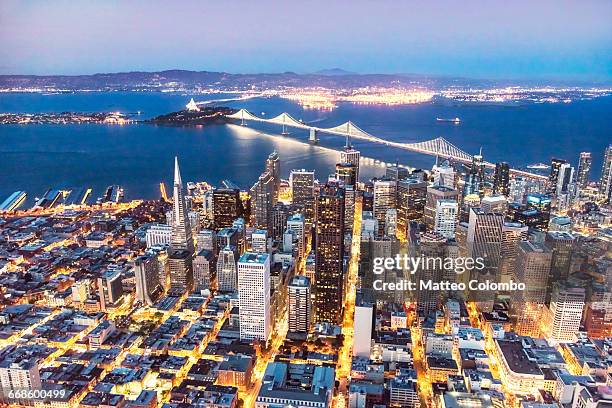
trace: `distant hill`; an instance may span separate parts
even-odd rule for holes
[[[137,90],[190,89],[212,88],[219,89],[267,89],[286,86],[291,87],[316,86],[331,88],[351,88],[365,86],[413,86],[417,84],[431,86],[438,82],[424,76],[397,74],[367,74],[361,75],[336,68],[311,74],[298,74],[294,72],[250,74],[233,74],[222,72],[175,70],[152,72],[141,72],[141,71],[68,76],[62,75],[0,75],[0,89],[49,88],[71,90]]]
[[[423,86],[432,89],[450,86],[464,86],[519,85],[528,83],[537,84],[551,84],[545,81],[523,81],[481,80],[453,77],[430,76],[413,74],[359,74],[338,68],[331,68],[308,74],[298,74],[294,72],[245,74],[235,74],[223,72],[179,70],[178,69],[155,72],[144,72],[140,71],[69,76],[63,75],[0,75],[0,89],[15,89],[19,90],[30,89],[79,90],[184,90],[182,91],[209,89],[224,90],[260,90],[287,87],[323,87],[333,89],[341,88],[345,89],[369,86],[388,87],[406,87]]]
[[[320,70],[315,72],[316,75],[334,76],[353,75],[357,75],[357,73],[344,70],[340,68],[331,68],[333,69],[328,69]]]

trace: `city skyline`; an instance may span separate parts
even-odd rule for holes
[[[612,88],[612,3],[604,0],[568,1],[346,1],[277,2],[159,1],[55,2],[0,0],[0,316],[0,407],[45,408],[612,408]]]

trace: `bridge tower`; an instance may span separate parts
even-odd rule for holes
[[[317,129],[313,128],[310,128],[309,143],[314,144],[318,144],[319,140],[318,136],[318,132]]]
[[[288,132],[286,124],[283,122],[281,135],[286,136],[287,136],[291,133]]]

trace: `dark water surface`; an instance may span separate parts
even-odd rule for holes
[[[275,149],[280,153],[284,178],[293,167],[315,169],[320,180],[332,173],[339,156],[337,152],[298,143],[307,139],[305,131],[293,131],[289,139],[261,135],[281,133],[279,127],[253,123],[247,128],[234,126],[186,127],[166,127],[140,124],[120,126],[110,125],[16,125],[0,126],[0,201],[15,190],[26,190],[31,200],[51,188],[93,187],[96,198],[108,184],[124,185],[128,198],[155,198],[159,196],[158,182],[171,182],[173,156],[179,155],[185,180],[205,180],[214,184],[228,178],[246,189],[256,180],[269,153]],[[370,133],[388,139],[407,142],[420,141],[442,136],[467,152],[474,153],[482,146],[485,160],[493,162],[505,160],[518,167],[537,162],[549,162],[551,157],[560,157],[575,163],[581,151],[592,151],[594,160],[591,178],[599,178],[603,150],[611,141],[612,97],[606,97],[588,101],[578,101],[568,104],[534,104],[517,107],[495,106],[449,106],[430,104],[395,107],[342,104],[334,111],[306,111],[293,102],[276,98],[262,98],[222,103],[237,108],[244,107],[255,114],[270,117],[286,111],[297,118],[321,127],[330,127],[351,120]],[[29,94],[0,94],[0,112],[120,111],[134,113],[141,110],[140,119],[182,109],[191,95],[153,93],[91,92],[53,95]],[[363,155],[390,162],[398,161],[409,166],[430,168],[434,158],[369,143],[354,141]],[[342,137],[322,135],[321,146],[336,149],[345,144]],[[385,170],[377,166],[366,166],[362,172],[364,177],[379,175]],[[436,117],[452,118],[456,116],[462,119],[461,125],[436,122]],[[198,95],[196,101],[214,99],[209,96]],[[233,95],[215,95],[214,98],[231,98]]]

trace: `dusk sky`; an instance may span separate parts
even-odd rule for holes
[[[0,74],[80,74],[140,70],[150,71],[176,68],[241,73],[296,71],[301,73],[336,67],[361,73],[411,73],[457,75],[469,77],[582,79],[611,81],[612,77],[612,0],[553,1],[516,0],[512,1],[366,1],[362,0],[344,1],[157,1],[24,1],[0,0]]]

